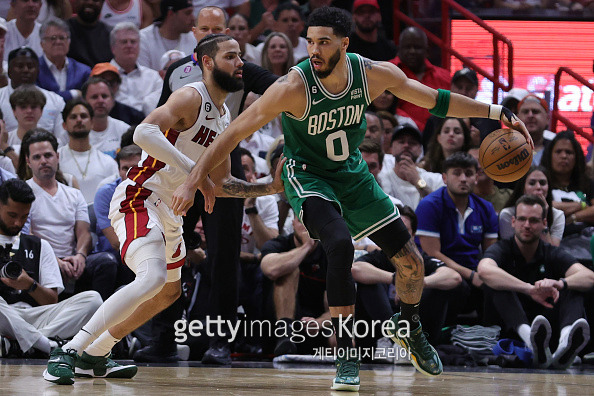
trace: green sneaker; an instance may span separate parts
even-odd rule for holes
[[[422,330],[420,323],[418,328],[414,330],[411,330],[410,337],[400,338],[398,334],[400,313],[396,313],[391,319],[395,324],[396,326],[391,338],[399,345],[410,353],[411,361],[416,369],[423,374],[430,376],[435,376],[440,375],[443,371],[443,367],[437,352],[428,342]]]
[[[355,392],[359,390],[360,384],[359,372],[360,362],[358,358],[351,358],[349,359],[337,357],[335,362],[336,370],[336,376],[333,381],[332,390],[351,391]]]
[[[106,356],[93,356],[83,352],[82,356],[76,361],[75,370],[75,376],[80,377],[113,378],[132,378],[136,375],[138,368],[134,365],[121,365],[110,359],[110,353]]]
[[[73,379],[74,377],[74,367],[78,358],[76,351],[69,349],[65,351],[58,347],[51,351],[47,367],[43,374],[44,379],[51,382],[61,385],[70,385],[74,383]]]

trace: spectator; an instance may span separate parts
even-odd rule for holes
[[[58,165],[57,141],[54,136],[44,130],[36,130],[24,140],[21,152],[33,174],[27,182],[37,197],[30,211],[32,234],[48,241],[58,258],[58,263],[68,294],[88,290],[96,290],[105,301],[114,291],[118,262],[112,254],[106,253],[90,254],[92,246],[87,205],[81,192],[57,181],[56,176]]]
[[[330,315],[325,294],[326,286],[327,258],[320,243],[311,239],[306,229],[295,216],[293,222],[294,232],[288,235],[282,235],[267,242],[262,249],[262,255],[261,268],[264,275],[273,282],[272,298],[277,327],[275,333],[280,335],[277,339],[274,352],[276,356],[298,352],[298,345],[292,342],[290,335],[292,324],[296,319],[305,322],[311,322],[312,329],[320,328],[325,321],[330,321]],[[282,328],[289,331],[283,332]]]
[[[451,92],[459,94],[470,98],[475,99],[479,89],[479,82],[477,74],[474,70],[465,67],[455,72],[452,78],[450,88]],[[480,137],[478,144],[491,132],[501,128],[501,122],[498,120],[493,120],[486,118],[470,118],[469,121],[469,128],[474,127],[478,129]],[[427,147],[438,126],[442,121],[440,118],[432,115],[428,120],[423,131],[423,146]]]
[[[367,110],[365,113],[365,118],[367,123],[366,130],[365,138],[369,138],[374,140],[381,145],[383,145],[384,133],[383,124],[379,118],[374,112]]]
[[[118,169],[119,177],[112,182],[105,184],[97,189],[94,200],[93,207],[97,222],[97,230],[98,242],[95,250],[101,252],[111,252],[119,256],[120,244],[117,236],[108,217],[110,204],[112,198],[116,188],[122,181],[126,179],[128,170],[140,162],[142,151],[137,145],[131,145],[122,148],[116,155],[116,161],[118,165]]]
[[[391,113],[385,110],[376,111],[376,115],[380,118],[383,128],[382,150],[386,153],[390,153],[391,138],[399,123],[395,116]]]
[[[4,121],[2,119],[2,113],[0,109],[0,183],[2,179],[2,173],[5,172],[12,174],[16,173],[14,164],[12,160],[13,156],[14,157],[18,155],[15,153],[11,153],[12,150],[8,149],[9,146],[8,141],[8,132],[5,127]]]
[[[78,0],[75,11],[76,15],[67,21],[70,27],[71,41],[68,56],[91,67],[98,63],[105,62],[109,62],[113,57],[109,44],[109,27],[99,20],[100,13],[104,0]]]
[[[81,191],[87,204],[91,204],[94,199],[98,184],[104,179],[118,173],[118,167],[114,159],[90,144],[89,137],[91,130],[93,114],[93,109],[90,104],[81,100],[71,100],[66,105],[63,112],[64,128],[69,136],[69,144],[58,149],[60,167],[68,170],[75,176],[79,183]]]
[[[170,50],[165,53],[161,58],[160,68],[158,72],[161,79],[159,82],[157,89],[147,95],[144,96],[142,103],[142,111],[144,114],[148,114],[156,108],[161,94],[162,88],[163,80],[168,69],[172,64],[186,56],[184,52],[177,50]]]
[[[331,0],[307,0],[304,2],[300,2],[304,4],[301,7],[302,13],[304,16],[304,20],[307,20],[308,17],[311,12],[318,8],[326,6],[331,6],[333,1]]]
[[[428,42],[427,37],[423,31],[415,27],[410,27],[401,32],[398,52],[398,56],[390,61],[402,69],[408,78],[419,81],[428,86],[435,89],[449,89],[451,80],[450,74],[447,70],[433,65],[427,60]],[[405,101],[398,101],[398,107],[399,111],[403,111],[414,120],[420,130],[424,130],[425,125],[430,115],[429,111]]]
[[[518,105],[520,101],[526,97],[530,93],[526,89],[516,88],[512,88],[502,100],[501,105],[508,108],[513,114],[518,114]]]
[[[285,75],[294,64],[293,48],[289,39],[285,34],[278,32],[273,32],[267,37],[262,49],[261,58],[261,63],[262,67],[279,76]]]
[[[80,89],[89,76],[91,71],[90,67],[67,56],[70,46],[70,29],[68,24],[62,20],[52,17],[45,22],[41,27],[40,32],[43,55],[40,59],[39,64],[39,75],[37,79],[38,86],[58,94],[66,101],[71,99],[80,97],[81,94]]]
[[[41,8],[39,12],[39,15],[36,20],[38,23],[42,24],[48,19],[53,17],[65,20],[72,16],[72,6],[70,0],[41,0]],[[14,11],[11,7],[6,15],[8,19],[14,19]]]
[[[437,134],[434,134],[429,144],[428,151],[424,157],[421,165],[426,171],[437,173],[442,173],[443,165],[444,160],[454,153],[459,151],[468,152],[471,145],[471,138],[469,129],[462,119],[446,117],[441,122],[437,130]]]
[[[378,321],[382,322],[389,319],[395,313],[399,298],[397,294],[391,302],[390,291],[395,285],[396,274],[394,266],[380,249],[360,257],[354,261],[351,271],[354,279],[357,283],[357,317],[365,320]],[[442,329],[445,325],[450,303],[460,299],[464,297],[464,288],[460,287],[462,279],[458,273],[439,260],[422,253],[424,261],[425,274],[420,315],[423,322],[424,329],[428,334],[428,338],[432,344],[439,344],[439,337]],[[411,236],[414,238],[417,224],[417,218],[412,208],[399,206],[400,214],[405,225]]]
[[[114,98],[118,95],[119,88],[122,82],[118,68],[110,63],[105,62],[96,64],[91,71],[91,77],[96,76],[102,78],[108,84]],[[113,118],[130,125],[136,125],[142,122],[145,117],[144,113],[116,100],[109,114]]]
[[[261,53],[250,42],[250,36],[248,18],[242,14],[237,13],[229,19],[228,28],[229,26],[229,35],[233,37],[239,44],[242,52],[242,59],[261,66]]]
[[[43,52],[40,43],[40,30],[41,24],[36,21],[41,8],[41,0],[11,0],[11,6],[14,13],[14,19],[7,22],[7,30],[4,55],[4,60],[7,60],[10,52],[21,47],[26,47],[31,48],[39,58]]]
[[[476,183],[478,163],[469,153],[458,152],[446,159],[443,169],[443,179],[446,186],[430,194],[420,202],[416,210],[418,218],[418,229],[417,234],[421,247],[427,254],[445,262],[447,266],[455,270],[470,284],[477,288],[481,287],[482,282],[476,274],[480,253],[497,241],[498,231],[498,220],[492,204],[476,196],[472,191]]]
[[[254,158],[255,162],[255,170],[257,175],[265,176],[269,174],[269,168],[264,157],[275,140],[269,133],[263,133],[276,126],[275,123],[268,123],[249,137],[240,142],[240,147],[248,150]],[[243,111],[249,107],[260,96],[252,92],[247,94],[245,99]]]
[[[8,78],[7,73],[8,63],[4,60],[5,46],[6,38],[8,27],[7,23],[5,19],[0,17],[0,88],[5,87],[8,83]]]
[[[512,194],[512,190],[508,188],[498,187],[492,179],[485,174],[481,165],[478,161],[479,157],[479,147],[474,147],[467,152],[476,159],[478,164],[477,181],[474,191],[473,191],[476,195],[493,204],[496,213],[499,214],[504,207],[508,206],[509,199]],[[500,236],[501,234],[501,220],[500,222]]]
[[[594,224],[594,181],[588,179],[585,169],[585,158],[580,145],[571,131],[564,131],[558,133],[548,146],[542,158],[542,166],[549,170],[551,178],[550,188],[552,189],[553,201],[552,203],[554,207],[563,211],[566,219],[565,236],[579,232],[586,227]]]
[[[94,291],[86,291],[58,303],[58,296],[64,288],[55,254],[48,242],[36,236],[21,233],[35,197],[31,188],[23,180],[13,179],[3,182],[0,188],[0,233],[1,253],[4,260],[16,261],[23,267],[18,278],[0,278],[0,334],[3,339],[7,336],[16,341],[21,352],[26,352],[33,348],[47,356],[53,348],[58,346],[57,342],[49,337],[70,338],[81,328],[102,303],[100,295]]]
[[[566,369],[573,363],[576,356],[589,342],[589,327],[585,317],[583,292],[591,290],[594,285],[594,273],[579,263],[569,254],[560,248],[552,246],[541,240],[542,232],[547,225],[545,204],[539,197],[528,195],[520,198],[515,205],[515,216],[511,219],[515,236],[499,242],[487,250],[478,267],[480,278],[485,282],[485,299],[493,305],[502,325],[507,331],[516,333],[533,352],[533,362],[535,367]],[[551,355],[549,344],[553,327],[559,336],[559,343],[556,351]]]
[[[108,0],[103,3],[100,15],[100,20],[111,28],[117,25],[118,23],[127,22],[133,23],[137,28],[141,29],[150,25],[154,19],[152,10],[149,4],[149,0]]]
[[[192,2],[191,0],[162,0],[160,5],[161,11],[161,23],[154,23],[145,28],[140,31],[140,50],[138,58],[138,63],[154,70],[159,70],[160,60],[163,54],[168,51],[174,49],[180,50],[187,54],[191,54],[197,42],[189,31],[197,29],[193,27],[194,20]]]
[[[10,84],[3,88],[0,88],[0,108],[2,111],[7,130],[13,130],[17,129],[18,124],[10,106],[9,98],[16,88],[24,84],[35,84],[39,71],[39,61],[37,55],[29,48],[25,47],[12,50],[9,56],[8,66],[8,74],[10,78]],[[64,134],[59,116],[64,106],[64,100],[56,93],[39,88],[46,98],[46,103],[43,109],[43,112],[38,124],[40,127],[53,132],[59,139]]]
[[[143,98],[152,92],[161,89],[162,81],[159,77],[156,71],[144,66],[139,65],[137,61],[139,56],[140,38],[138,29],[132,22],[124,22],[116,25],[110,33],[110,45],[115,58],[111,60],[111,64],[117,67],[121,78],[121,84],[117,92],[116,99],[120,102],[132,107],[139,111],[142,111]]]
[[[283,33],[288,37],[292,47],[294,60],[295,65],[305,58],[309,58],[307,50],[307,41],[301,35],[305,25],[305,22],[299,6],[294,4],[291,2],[281,2],[276,8],[273,13],[275,21],[273,31]],[[260,44],[256,47],[263,52],[264,44]]]
[[[107,81],[99,77],[92,77],[82,86],[82,92],[84,100],[90,104],[93,110],[92,125],[92,129],[89,137],[90,143],[95,149],[107,154],[113,158],[120,147],[121,136],[127,131],[129,125],[124,122],[111,117],[110,112],[114,106],[114,96],[108,85]]]
[[[565,216],[563,212],[553,206],[553,199],[551,181],[548,170],[541,166],[538,167],[531,167],[527,174],[517,182],[512,194],[509,198],[499,216],[499,234],[501,239],[508,239],[514,236],[514,230],[512,224],[512,219],[515,214],[515,205],[518,199],[523,195],[535,195],[545,202],[546,218],[547,223],[540,238],[545,242],[555,246],[559,246],[565,229]]]
[[[382,21],[382,17],[377,0],[356,0],[353,4],[353,18],[355,25],[355,30],[350,39],[347,51],[357,53],[367,58],[377,61],[388,61],[394,58],[397,54],[397,49],[394,42],[385,38],[379,31]]]
[[[540,165],[544,154],[550,142],[556,136],[553,132],[546,130],[549,126],[549,113],[548,106],[545,100],[533,94],[529,94],[518,103],[518,111],[517,115],[519,119],[523,121],[532,138],[534,143],[533,158],[532,165]]]
[[[445,185],[441,174],[428,172],[416,165],[417,162],[422,153],[421,138],[420,132],[414,127],[406,125],[397,129],[394,133],[391,140],[391,151],[395,161],[393,168],[386,171],[386,161],[384,158],[384,171],[380,175],[381,186],[386,193],[401,200],[403,204],[415,209],[423,197]]]

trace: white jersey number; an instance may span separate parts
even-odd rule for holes
[[[348,142],[345,130],[340,130],[335,132],[328,135],[326,139],[326,143],[327,153],[328,158],[334,161],[342,161],[346,160],[349,156],[349,151]],[[340,140],[341,148],[341,153],[337,155],[335,152],[335,146],[334,142],[338,139]]]

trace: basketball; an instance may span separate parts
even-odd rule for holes
[[[483,170],[487,176],[496,181],[503,182],[512,182],[517,180],[524,176],[531,166],[533,153],[523,134],[515,130],[505,129],[498,129],[489,134],[483,141],[480,146],[479,155],[479,161]]]

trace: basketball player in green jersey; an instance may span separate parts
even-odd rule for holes
[[[427,375],[439,375],[442,371],[442,364],[435,350],[427,341],[423,333],[418,314],[424,275],[423,261],[397,210],[369,172],[358,149],[366,131],[365,107],[386,89],[404,100],[429,109],[440,117],[487,117],[503,121],[507,126],[520,130],[532,146],[532,141],[523,123],[508,110],[501,106],[484,104],[444,90],[437,91],[407,78],[401,70],[391,63],[370,61],[355,54],[346,54],[352,21],[348,13],[338,8],[324,7],[315,10],[309,17],[307,35],[309,59],[294,67],[267,90],[264,95],[234,121],[202,155],[184,184],[177,189],[173,196],[172,209],[183,215],[192,205],[197,187],[204,193],[206,210],[210,212],[214,204],[213,185],[207,175],[228,155],[237,144],[281,113],[285,140],[284,153],[287,159],[283,171],[285,192],[293,208],[307,228],[312,237],[319,239],[328,257],[327,295],[338,344],[336,364],[337,371],[332,389],[355,391],[359,389],[359,358],[348,353],[352,345],[352,318],[356,296],[351,271],[354,251],[350,235],[357,239],[368,236],[389,256],[397,270],[396,289],[401,301],[401,312],[393,316],[393,340],[410,351],[413,363],[418,370]]]

